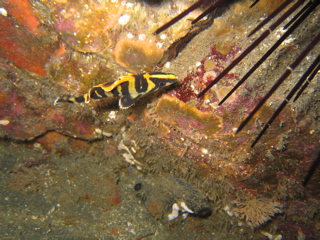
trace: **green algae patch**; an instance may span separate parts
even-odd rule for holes
[[[203,112],[195,107],[186,105],[185,103],[177,99],[177,98],[166,95],[164,95],[159,101],[156,108],[156,111],[161,120],[170,125],[171,127],[180,131],[186,135],[193,134],[200,137],[211,137],[215,134],[222,129],[222,119],[211,112]]]

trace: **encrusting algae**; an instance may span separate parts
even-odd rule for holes
[[[176,98],[166,95],[160,99],[156,106],[155,110],[160,119],[165,123],[178,130],[185,135],[188,136],[196,141],[204,137],[208,137],[212,138],[218,131],[222,129],[222,119],[211,112],[202,112],[195,107],[191,106],[187,106],[184,102],[181,101]]]
[[[144,39],[146,38],[145,34],[141,34],[141,39],[124,39],[119,41],[116,45],[113,51],[115,60],[119,65],[123,67],[127,70],[134,73],[148,72],[152,71],[154,67],[161,59],[165,49],[157,47],[156,41],[152,41],[152,38],[156,38],[152,35],[150,40],[150,38]]]

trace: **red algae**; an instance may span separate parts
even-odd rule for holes
[[[51,56],[55,51],[57,47],[57,42],[53,41],[54,42],[47,42],[43,41],[40,37],[34,35],[22,26],[18,28],[16,27],[14,22],[6,17],[0,16],[0,28],[4,30],[0,32],[0,56],[11,60],[15,64],[19,67],[24,68],[30,71],[40,75],[46,76],[47,74],[45,69],[45,65]]]
[[[75,116],[67,116],[59,112],[54,111],[52,107],[52,102],[47,103],[45,99],[28,96],[30,97],[26,97],[27,88],[22,87],[23,91],[21,92],[19,88],[15,88],[11,87],[7,89],[3,89],[3,93],[6,97],[6,101],[0,102],[0,119],[8,121],[8,124],[4,125],[0,125],[0,136],[9,136],[12,138],[22,140],[33,139],[45,133],[49,130],[55,129],[63,134],[70,135],[85,139],[95,138],[94,131],[94,127],[85,121],[85,122],[77,119],[75,122]]]
[[[205,99],[209,99],[213,102],[218,100],[217,96],[214,91],[210,91],[204,98],[198,99],[197,98],[198,93],[211,81],[214,76],[219,74],[228,63],[232,61],[238,52],[239,52],[240,48],[236,46],[230,48],[228,53],[224,54],[215,49],[218,47],[216,45],[210,48],[210,53],[206,56],[200,61],[198,66],[184,78],[181,84],[176,89],[172,90],[169,94],[176,97],[180,100],[186,103],[192,100],[196,100],[197,102],[196,107],[203,111],[211,111],[212,109],[204,106]],[[230,81],[239,80],[239,76],[231,73],[224,77]],[[211,76],[210,76],[209,72],[212,72]]]
[[[81,134],[87,134],[93,132],[94,132],[93,127],[93,126],[86,122],[79,120],[77,120],[76,124],[76,128],[79,132]]]
[[[120,190],[117,186],[114,186],[114,194],[111,199],[110,201],[110,199],[106,200],[111,202],[110,203],[114,204],[112,205],[117,205],[121,203],[122,201],[121,197]]]
[[[49,132],[45,134],[45,135],[38,138],[37,138],[36,142],[41,144],[41,147],[48,152],[55,150],[57,142],[60,141],[67,140],[68,138],[68,137],[53,131],[49,131]]]
[[[31,32],[35,34],[38,33],[37,29],[40,25],[40,21],[37,18],[34,13],[31,5],[29,1],[30,0],[7,0],[9,1],[5,1],[5,5],[9,10],[9,11],[21,26],[24,26],[28,28]]]

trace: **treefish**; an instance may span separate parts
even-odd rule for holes
[[[100,99],[110,97],[120,97],[119,103],[120,109],[125,109],[130,107],[133,105],[145,94],[156,91],[164,87],[172,84],[178,81],[177,77],[173,74],[169,73],[156,72],[152,73],[132,74],[118,78],[118,80],[97,85],[91,88],[88,93],[78,97],[65,99],[63,98],[59,98],[55,100],[55,104],[60,102],[79,103],[86,102],[84,103],[89,103],[91,99]]]

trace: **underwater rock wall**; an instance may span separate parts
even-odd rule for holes
[[[91,171],[90,183],[97,181],[111,197],[107,197],[107,203],[96,196],[105,196],[97,187],[78,198],[80,202],[90,201],[101,210],[109,211],[119,205],[124,198],[116,183],[116,178],[128,182],[126,171],[130,171],[134,183],[128,185],[132,190],[138,182],[132,176],[147,175],[143,181],[148,192],[138,196],[136,201],[141,200],[150,214],[176,234],[188,225],[193,233],[202,232],[208,240],[213,233],[219,236],[228,236],[227,231],[234,237],[268,239],[293,239],[303,235],[307,238],[319,236],[319,175],[315,174],[309,185],[305,189],[301,184],[312,161],[319,150],[319,73],[299,101],[286,107],[254,148],[250,148],[251,143],[287,92],[319,51],[319,43],[311,52],[305,61],[267,102],[248,124],[242,132],[235,134],[236,129],[251,109],[258,103],[282,72],[317,30],[319,7],[286,43],[281,46],[267,62],[239,89],[220,107],[218,103],[280,34],[281,30],[276,31],[249,57],[242,62],[201,98],[196,97],[210,82],[252,42],[246,35],[264,16],[283,1],[262,1],[253,9],[249,9],[250,1],[236,1],[225,10],[222,15],[215,18],[211,26],[194,37],[177,57],[168,62],[160,69],[156,65],[170,46],[188,33],[191,24],[189,19],[183,20],[159,35],[153,35],[154,31],[172,17],[195,1],[164,1],[159,4],[125,1],[22,1],[28,7],[14,6],[12,1],[1,3],[0,27],[5,30],[0,32],[0,121],[0,135],[3,140],[51,155],[46,161],[24,162],[17,175],[9,179],[9,188],[20,191],[39,179],[39,184],[47,181],[40,168],[51,168],[55,158],[64,159],[80,152],[99,163],[91,167],[104,168],[112,175],[110,182],[101,175],[98,180],[92,180],[95,170]],[[64,95],[77,96],[86,93],[93,85],[114,80],[128,72],[136,73],[156,71],[172,72],[178,76],[180,83],[163,90],[145,96],[129,109],[119,111],[117,99],[105,99],[84,104],[54,104],[55,99]],[[197,211],[187,199],[191,193],[198,195],[212,215],[202,218],[191,213]],[[167,218],[173,212],[175,202],[180,212],[185,210],[191,216],[184,220],[178,217],[170,222]],[[71,178],[75,179],[86,176],[83,168],[81,173],[73,171]],[[187,18],[194,19],[201,11],[196,9]],[[45,191],[32,185],[32,191]],[[179,183],[174,183],[175,179],[181,179]]]

